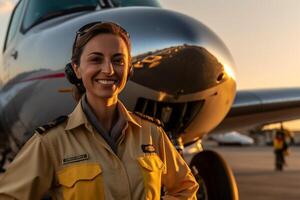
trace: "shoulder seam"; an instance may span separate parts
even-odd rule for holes
[[[35,133],[36,132],[40,134],[44,134],[44,133],[52,128],[56,127],[57,126],[62,123],[68,119],[68,116],[61,116],[52,121],[47,124],[41,126],[35,129]]]

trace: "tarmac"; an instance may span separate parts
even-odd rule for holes
[[[300,147],[291,147],[290,155],[286,157],[287,164],[284,168],[284,171],[274,171],[274,156],[272,147],[259,147],[255,146],[249,147],[221,147],[214,145],[204,146],[204,148],[214,150],[222,155],[232,169],[235,176],[238,187],[240,200],[300,200]]]

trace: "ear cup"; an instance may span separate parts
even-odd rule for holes
[[[85,92],[85,88],[83,84],[81,79],[78,79],[72,67],[71,63],[68,63],[65,67],[65,74],[67,79],[70,83],[75,85],[81,93],[84,93]]]
[[[82,83],[82,80],[78,79],[72,67],[71,63],[68,63],[65,67],[65,73],[66,77],[70,83],[77,85],[77,84]]]

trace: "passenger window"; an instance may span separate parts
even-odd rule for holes
[[[12,13],[9,26],[7,33],[6,40],[5,39],[4,50],[3,48],[4,52],[6,48],[9,43],[15,36],[18,30],[16,29],[18,29],[21,16],[23,10],[24,0],[21,0],[16,6],[13,12]]]

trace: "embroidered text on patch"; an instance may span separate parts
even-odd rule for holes
[[[88,160],[89,158],[88,154],[81,154],[83,155],[79,155],[66,158],[63,159],[63,164],[74,163],[72,162],[77,162],[85,160]]]
[[[144,153],[155,153],[155,149],[153,145],[151,144],[145,144],[141,145],[141,146]]]

